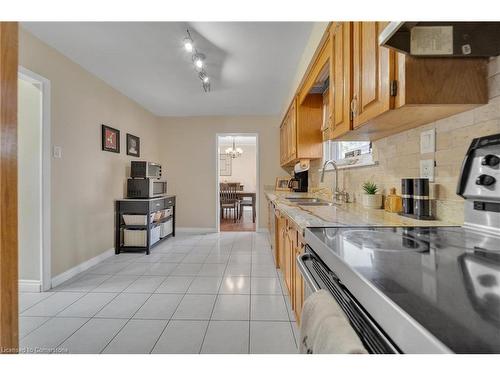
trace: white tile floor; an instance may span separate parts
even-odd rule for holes
[[[47,293],[20,293],[20,346],[27,352],[89,353],[297,353],[297,328],[281,275],[275,269],[266,234],[246,232],[227,232],[218,234],[180,234],[153,249],[149,256],[142,254],[121,254],[110,258]]]

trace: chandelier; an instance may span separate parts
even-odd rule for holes
[[[233,159],[234,159],[242,155],[243,151],[242,149],[238,147],[237,149],[235,146],[235,137],[233,137],[233,145],[225,150],[225,154],[229,156]]]
[[[202,53],[198,52],[195,47],[194,42],[191,36],[189,29],[186,30],[187,36],[183,39],[184,48],[186,52],[191,53],[192,57],[192,61],[194,65],[195,69],[198,74],[198,78],[201,80],[202,86],[205,92],[210,92],[211,88],[210,81],[208,74],[205,70],[206,63],[205,62],[206,56]]]

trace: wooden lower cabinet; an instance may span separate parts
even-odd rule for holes
[[[301,313],[304,301],[304,291],[305,287],[303,278],[297,266],[296,260],[298,256],[304,252],[305,244],[300,238],[297,245],[294,250],[294,264],[292,276],[293,286],[293,292],[291,296],[292,300],[292,307],[296,317],[297,324],[300,325]]]
[[[287,220],[286,232],[285,236],[284,249],[284,255],[283,274],[286,285],[291,295],[293,289],[293,272],[295,261],[295,257],[294,257],[297,240],[297,232],[291,225]]]
[[[286,287],[289,293],[291,306],[296,318],[297,323],[300,324],[301,313],[304,300],[304,282],[297,265],[297,256],[304,252],[305,243],[303,238],[301,229],[297,228],[293,222],[280,212],[277,209],[274,214],[276,218],[276,229],[274,242],[276,245],[276,266],[281,269]]]
[[[276,221],[275,244],[275,259],[276,267],[283,270],[284,260],[284,253],[286,233],[286,220],[284,216],[276,209]]]

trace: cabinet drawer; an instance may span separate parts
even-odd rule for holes
[[[166,199],[160,199],[156,200],[153,200],[149,202],[149,207],[150,211],[156,211],[164,209],[166,207],[165,204]]]
[[[167,198],[164,200],[165,204],[165,208],[167,208],[175,205],[175,197],[169,197],[171,198]]]
[[[138,214],[145,214],[148,212],[149,206],[149,202],[147,201],[121,201],[118,203],[119,207],[119,213]]]

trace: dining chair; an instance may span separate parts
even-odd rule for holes
[[[250,199],[243,199],[240,201],[239,216],[240,221],[242,217],[244,212],[243,213],[244,207],[252,207],[252,215],[253,216],[253,201],[250,197]],[[253,217],[252,218],[253,221],[255,221],[255,217]]]
[[[220,202],[221,218],[224,219],[224,214],[226,210],[233,211],[234,222],[236,222],[239,217],[240,205],[240,201],[238,198],[237,192],[239,187],[239,183],[220,183]]]

